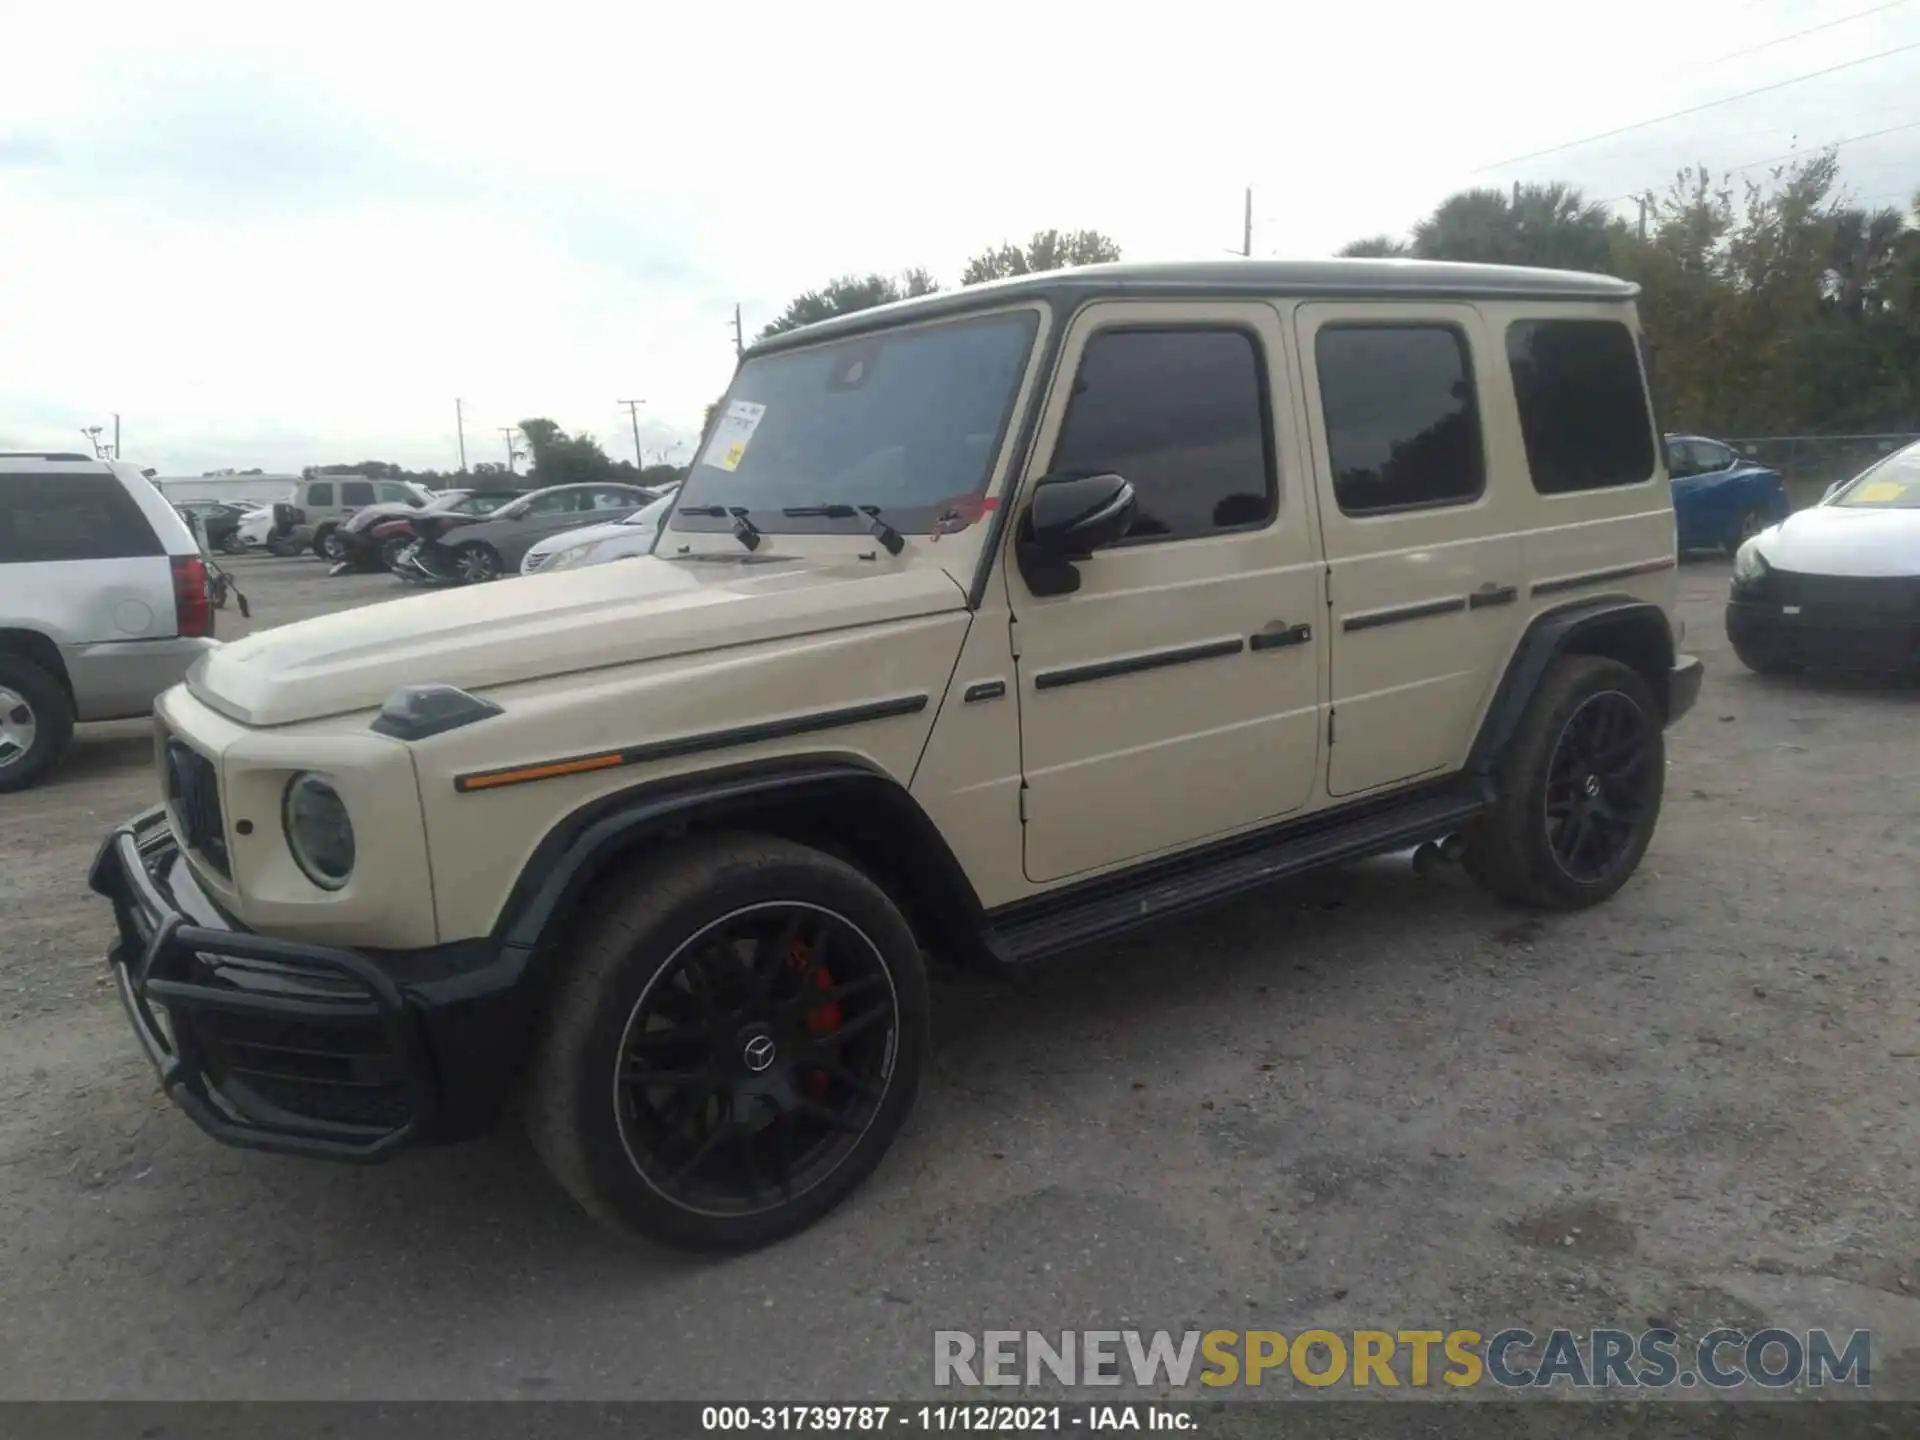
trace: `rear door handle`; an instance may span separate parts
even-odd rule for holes
[[[1468,603],[1470,610],[1511,603],[1517,599],[1516,587],[1488,582],[1469,595]]]
[[[1277,624],[1254,634],[1250,639],[1250,650],[1260,651],[1310,643],[1312,633],[1310,625],[1304,623],[1286,627]]]

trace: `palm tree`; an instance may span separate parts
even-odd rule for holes
[[[1602,272],[1610,268],[1608,214],[1604,206],[1586,201],[1581,191],[1560,182],[1515,186],[1512,195],[1492,187],[1462,191],[1446,199],[1414,229],[1413,253],[1423,258],[1520,265]]]
[[[1904,216],[1892,207],[1870,212],[1858,209],[1839,210],[1833,215],[1827,258],[1827,290],[1830,303],[1837,312],[1857,320],[1870,309],[1877,311],[1889,302],[1888,290],[1903,253],[1908,230]]]

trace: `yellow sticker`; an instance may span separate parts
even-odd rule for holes
[[[1873,504],[1896,502],[1902,499],[1909,488],[1907,484],[1897,481],[1879,481],[1866,484],[1847,499],[1852,503]]]
[[[738,469],[766,409],[764,404],[737,400],[730,403],[727,410],[721,417],[709,442],[704,463],[729,472]]]

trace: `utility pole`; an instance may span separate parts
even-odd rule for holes
[[[637,425],[637,407],[647,402],[643,400],[622,400],[615,402],[628,408],[636,454],[636,468],[645,469],[645,463],[641,448]]]
[[[464,445],[464,431],[463,400],[456,398],[456,426],[458,439],[460,466],[461,473],[466,473],[468,467]]]
[[[1242,256],[1251,258],[1253,219],[1253,193],[1250,186],[1245,191]]]
[[[516,427],[498,427],[505,440],[506,444],[510,474],[516,473],[514,467],[516,452],[513,441],[513,437],[516,432]]]
[[[1646,237],[1648,202],[1646,195],[1641,195],[1638,199],[1638,238],[1641,243],[1645,243]]]
[[[735,307],[732,327],[734,334],[736,350],[736,355],[742,354],[744,350],[744,342],[741,305],[737,302]]]
[[[122,458],[121,443],[121,417],[117,411],[114,415],[114,428],[113,457],[117,460]]]

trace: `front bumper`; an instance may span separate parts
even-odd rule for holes
[[[1684,654],[1676,656],[1670,671],[1667,686],[1667,723],[1672,724],[1686,714],[1696,702],[1703,682],[1705,668],[1698,657]]]
[[[1766,661],[1816,669],[1871,671],[1909,671],[1920,667],[1920,615],[1891,608],[1877,611],[1859,607],[1787,606],[1777,601],[1731,601],[1726,606],[1725,624],[1728,637],[1737,649]]]
[[[497,1118],[531,1033],[522,987],[524,956],[504,955],[485,943],[375,954],[256,935],[236,926],[199,890],[159,806],[115,828],[102,843],[89,874],[90,888],[112,901],[119,933],[106,958],[128,1017],[168,1096],[211,1136],[233,1146],[345,1160],[378,1162],[416,1143],[460,1139],[485,1130]]]

